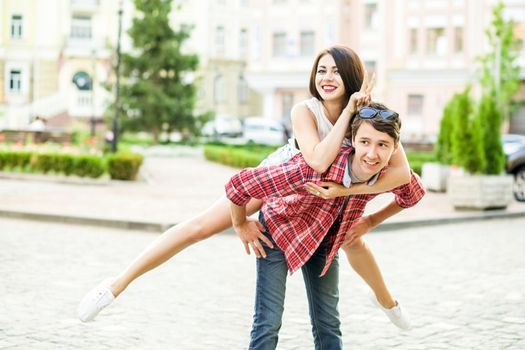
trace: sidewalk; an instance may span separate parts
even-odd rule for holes
[[[172,157],[147,157],[143,169],[144,179],[138,182],[102,181],[59,181],[40,176],[23,176],[4,173],[0,173],[0,217],[20,218],[118,228],[138,229],[161,232],[170,226],[193,216],[205,209],[224,193],[223,184],[238,170],[210,162],[198,155]],[[505,211],[454,211],[445,194],[429,192],[418,205],[402,212],[382,225],[380,229],[385,230],[476,220],[507,217],[525,217],[525,203],[513,202]],[[373,211],[384,205],[392,197],[387,194],[376,197],[368,206],[367,212]]]

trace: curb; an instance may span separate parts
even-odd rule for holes
[[[0,209],[0,217],[16,219],[20,219],[69,224],[83,225],[101,227],[129,230],[139,230],[157,233],[162,233],[175,224],[169,223],[124,220],[76,216],[70,215],[70,216],[55,214],[16,211]],[[496,211],[473,213],[466,215],[454,217],[441,217],[399,221],[383,223],[372,231],[377,232],[382,232],[395,231],[403,229],[469,222],[476,221],[499,219],[525,218],[525,211],[517,212],[510,212],[503,210]],[[231,228],[224,231],[232,233],[235,232]]]
[[[519,212],[510,212],[502,210],[497,211],[474,213],[470,213],[466,215],[454,217],[441,217],[421,219],[391,222],[387,222],[379,225],[378,227],[373,230],[376,232],[383,232],[404,229],[422,227],[453,224],[467,222],[472,222],[485,220],[525,218],[525,211]]]

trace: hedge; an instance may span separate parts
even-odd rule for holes
[[[135,180],[138,174],[139,169],[143,162],[143,157],[138,154],[117,154],[109,156],[107,161],[108,169],[111,179],[128,180]]]
[[[67,176],[74,175],[82,177],[97,178],[101,177],[103,174],[108,173],[112,179],[127,180],[135,180],[143,160],[143,156],[136,154],[118,154],[105,157],[93,155],[84,155],[49,153],[34,153],[22,151],[10,151],[0,150],[0,170],[28,172],[48,174],[46,173],[62,174]]]
[[[274,148],[268,148],[263,150],[251,147],[244,148],[237,146],[206,145],[204,148],[204,154],[206,159],[227,165],[240,168],[255,167],[271,153],[274,151]]]
[[[240,168],[251,167],[255,167],[271,153],[273,152],[275,148],[263,148],[246,145],[247,146],[234,146],[213,144],[204,146],[204,154],[206,159],[212,161],[231,166]],[[420,175],[423,163],[436,161],[436,156],[435,152],[412,152],[408,151],[407,156],[410,165],[413,170]]]

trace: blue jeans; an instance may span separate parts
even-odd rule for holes
[[[274,250],[263,244],[268,257],[257,259],[257,273],[255,307],[249,350],[260,350],[275,349],[278,342],[278,335],[282,322],[287,275],[288,271],[284,254],[277,246],[269,234],[265,231],[265,235],[274,243]],[[325,238],[317,250],[305,265],[301,268],[306,289],[315,347],[318,350],[335,350],[342,349],[342,341],[338,308],[339,295],[338,290],[338,257],[336,256],[327,272],[323,277],[319,277],[325,263],[327,239]],[[265,225],[261,214],[260,221]],[[332,234],[332,229],[327,235]]]

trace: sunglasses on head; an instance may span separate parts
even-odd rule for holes
[[[359,116],[363,119],[372,119],[376,117],[378,115],[380,115],[382,119],[389,119],[395,117],[399,116],[397,115],[399,114],[394,111],[390,110],[381,110],[370,107],[363,107],[358,111]]]

